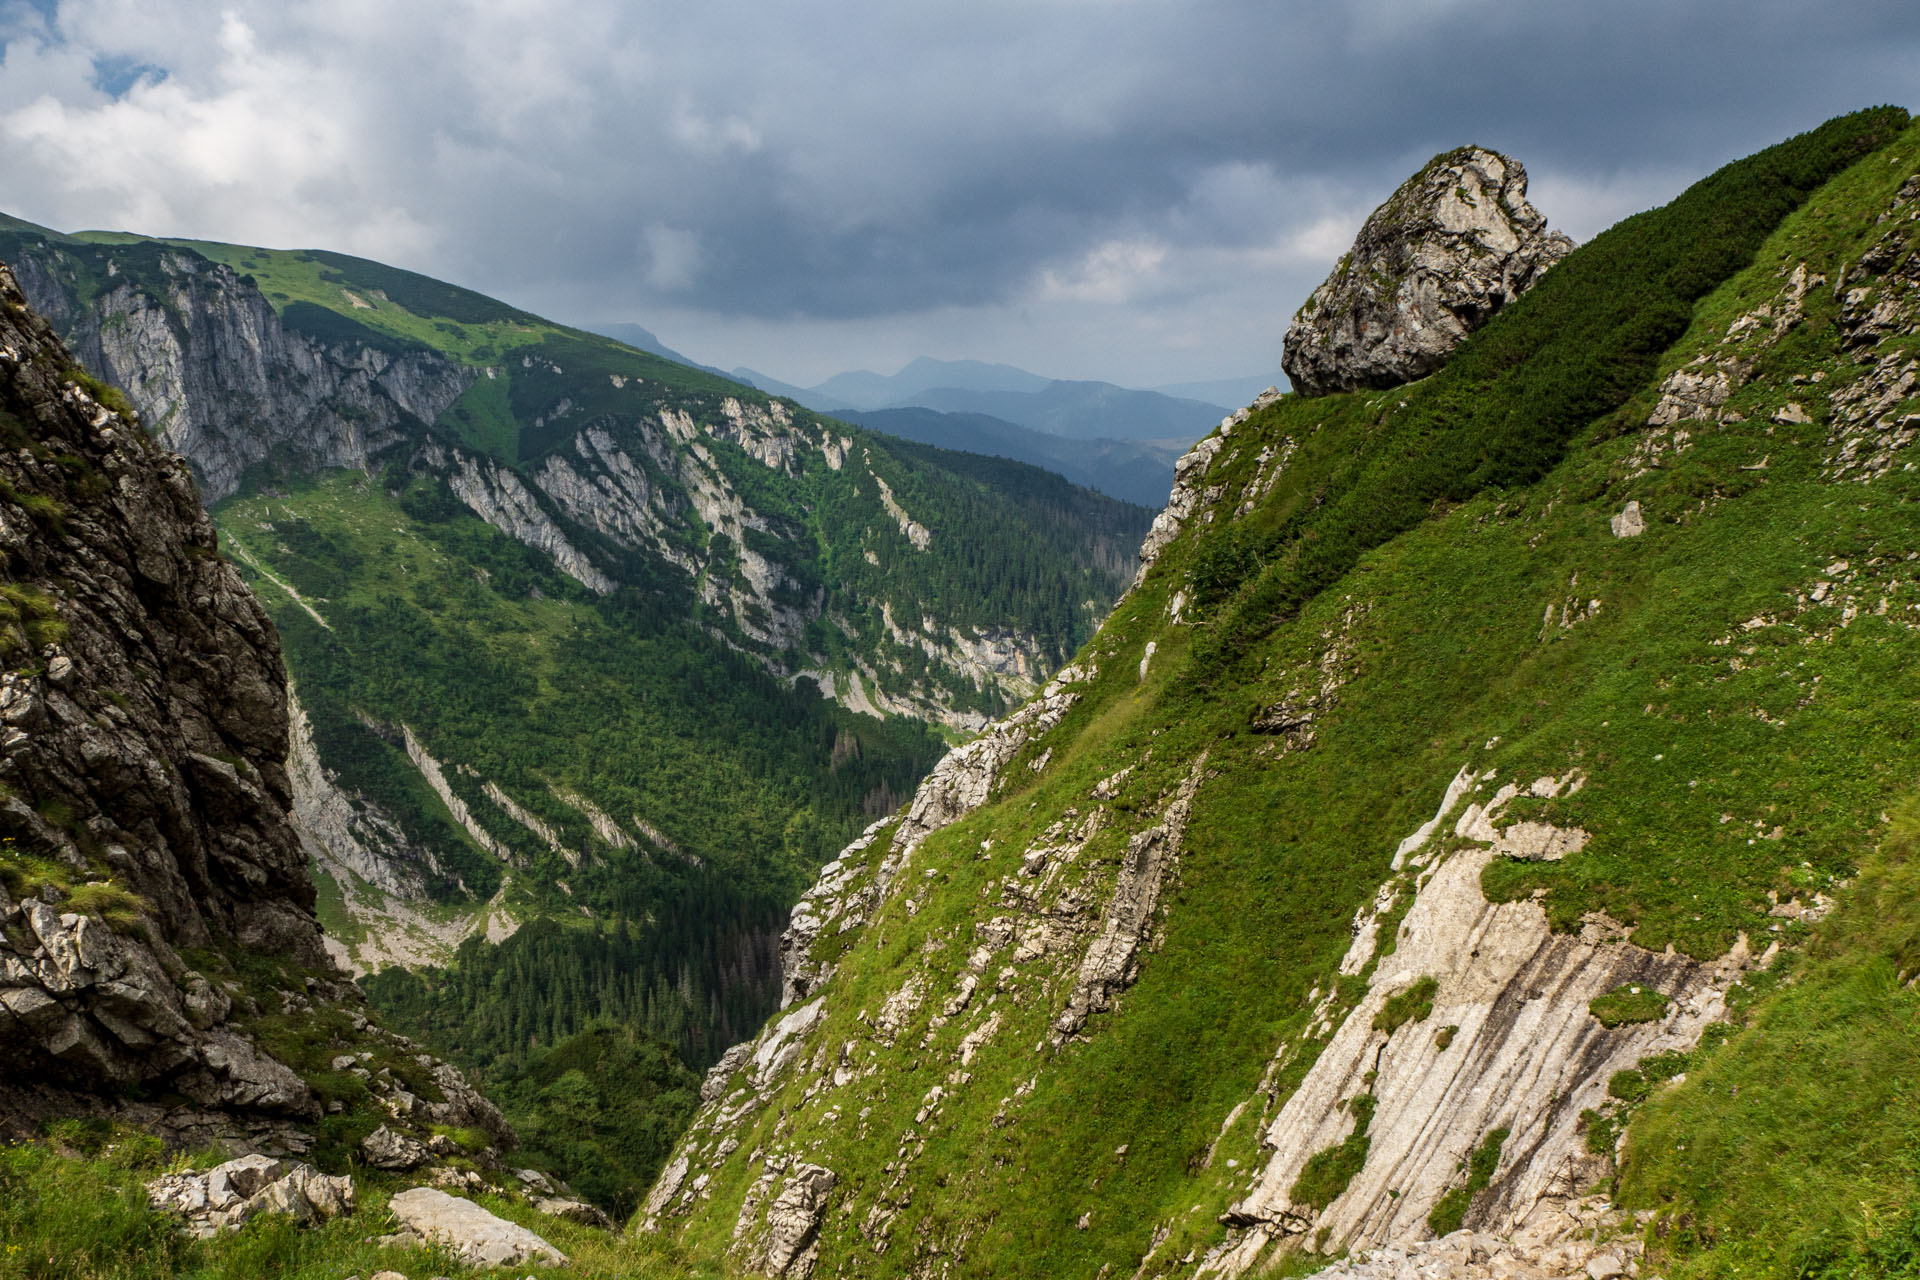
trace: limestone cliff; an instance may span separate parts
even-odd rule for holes
[[[188,458],[209,504],[230,494],[248,470],[263,462],[295,474],[336,467],[367,468],[373,458],[446,410],[475,379],[477,371],[426,348],[340,336],[329,340],[290,328],[252,280],[192,253],[152,244],[112,247],[42,244],[13,264],[29,303],[64,332],[85,368],[126,392],[150,428],[169,449]],[[106,257],[111,289],[83,299],[81,272],[71,260],[77,254]],[[138,280],[123,278],[115,254],[149,268]]]
[[[1546,228],[1546,219],[1527,200],[1526,169],[1516,160],[1481,148],[1465,147],[1437,156],[1369,216],[1349,252],[1300,309],[1284,338],[1282,365],[1298,395],[1321,395],[1336,391],[1394,386],[1432,373],[1467,335],[1528,289],[1574,246],[1568,236]]]

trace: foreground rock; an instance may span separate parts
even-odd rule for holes
[[[423,1240],[443,1245],[470,1266],[501,1267],[532,1263],[540,1265],[566,1265],[568,1258],[536,1233],[498,1217],[476,1204],[436,1189],[419,1187],[394,1195],[389,1207],[402,1228]]]
[[[249,1155],[201,1172],[164,1175],[145,1184],[149,1200],[156,1209],[182,1216],[189,1233],[206,1239],[226,1230],[236,1230],[251,1217],[264,1212],[286,1213],[304,1226],[354,1211],[357,1197],[349,1177],[324,1175],[304,1163],[290,1163],[261,1155]]]
[[[1528,289],[1575,246],[1565,234],[1546,230],[1546,219],[1526,199],[1527,177],[1519,161],[1471,146],[1438,156],[1369,216],[1351,250],[1302,307],[1284,338],[1282,365],[1298,395],[1395,386],[1433,373],[1467,335]]]

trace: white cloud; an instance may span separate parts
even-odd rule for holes
[[[1092,248],[1071,268],[1065,271],[1049,269],[1040,272],[1039,293],[1044,299],[1112,303],[1124,303],[1154,281],[1168,254],[1166,245],[1144,240],[1109,240]]]

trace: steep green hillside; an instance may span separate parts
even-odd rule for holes
[[[732,1056],[648,1206],[649,1220],[693,1248],[767,1267],[800,1207],[809,1214],[824,1274],[1234,1275],[1284,1252],[1420,1240],[1440,1223],[1506,1229],[1574,1184],[1607,1186],[1606,1101],[1613,1072],[1691,1044],[1774,941],[1791,946],[1881,835],[1884,812],[1912,787],[1920,630],[1909,364],[1920,321],[1882,215],[1906,233],[1920,188],[1920,132],[1886,109],[1845,118],[1733,165],[1577,250],[1424,381],[1386,392],[1283,399],[1206,439],[1184,463],[1153,568],[1046,695],[924,786],[911,811],[832,863],[791,935],[790,1009],[744,1060]]]

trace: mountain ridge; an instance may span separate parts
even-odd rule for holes
[[[1623,1271],[1643,1247],[1697,1256],[1689,1225],[1738,1169],[1692,1165],[1694,1201],[1593,1206],[1633,1147],[1634,1107],[1723,1045],[1877,839],[1883,812],[1912,790],[1906,666],[1913,642],[1909,371],[1920,318],[1909,287],[1920,133],[1893,108],[1843,118],[1731,166],[1572,252],[1423,380],[1389,390],[1281,398],[1235,416],[1185,456],[1129,597],[1037,699],[940,764],[900,817],[876,824],[827,867],[790,924],[784,1015],[714,1067],[693,1126],[647,1201],[645,1227],[762,1273],[1223,1275],[1327,1265],[1340,1250],[1388,1246],[1351,1274],[1393,1275],[1403,1263],[1482,1274],[1585,1260]],[[1875,1224],[1845,1206],[1819,1225],[1863,1256]],[[1666,1225],[1603,1256],[1591,1228],[1637,1221]]]

